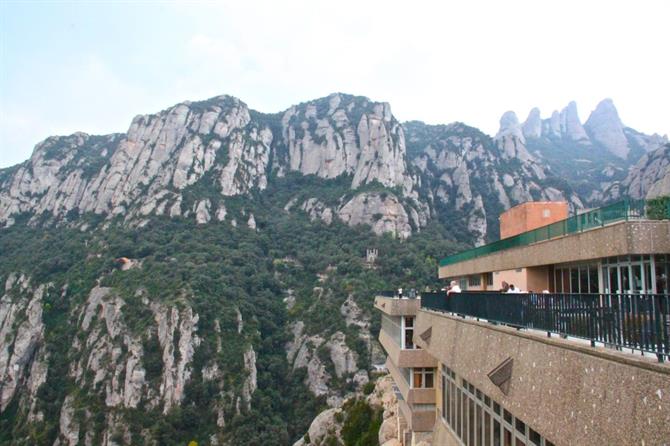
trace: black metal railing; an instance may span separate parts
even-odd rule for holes
[[[616,348],[627,348],[656,354],[661,363],[670,358],[670,296],[655,294],[519,294],[480,292],[453,293],[449,296],[445,293],[421,293],[421,308],[457,314],[522,328],[530,328],[558,334],[590,340],[593,347],[596,342]]]

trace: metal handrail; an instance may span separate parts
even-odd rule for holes
[[[482,293],[474,292],[445,294],[447,293],[421,293],[421,308],[457,314],[522,328],[538,330],[590,340],[593,347],[596,342],[619,349],[627,348],[655,354],[661,363],[670,357],[670,296],[666,294],[538,294]]]

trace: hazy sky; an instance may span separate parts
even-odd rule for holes
[[[400,121],[416,119],[432,123],[462,121],[494,135],[502,112],[512,109],[524,120],[531,106],[540,106],[544,117],[575,99],[583,122],[600,99],[612,97],[625,124],[647,133],[670,133],[670,35],[668,31],[670,1],[436,1],[261,1],[239,0],[228,2],[15,2],[0,0],[0,168],[28,159],[34,145],[50,135],[82,131],[95,134],[126,131],[134,115],[155,112],[184,100],[203,99],[224,93],[239,97],[255,110],[277,112],[293,104],[339,91],[390,102],[394,113]]]

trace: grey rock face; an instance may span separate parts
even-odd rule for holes
[[[593,141],[601,145],[611,153],[621,158],[626,158],[630,149],[627,139],[624,133],[624,127],[619,117],[613,102],[611,99],[605,99],[599,103],[595,110],[590,115],[584,126]]]
[[[643,198],[648,199],[655,198],[661,196],[670,195],[670,143],[664,146],[659,148],[654,151],[644,155],[636,165],[632,167],[626,179],[622,182],[620,187],[632,198],[639,199]],[[621,192],[617,189],[610,191],[610,198],[616,199]]]
[[[46,364],[38,363],[33,371],[31,361],[42,340],[44,332],[44,325],[42,319],[42,300],[46,287],[42,285],[33,290],[29,285],[29,280],[24,276],[10,275],[4,286],[8,293],[0,297],[0,412],[5,410],[24,381],[33,379],[32,386],[43,380]],[[22,295],[20,299],[12,298],[9,291],[16,287]],[[34,370],[40,376],[30,376]]]
[[[562,135],[567,138],[574,141],[587,143],[589,142],[589,138],[580,121],[577,110],[577,106],[575,102],[571,101],[566,108],[561,111],[560,118],[560,126]]]
[[[506,111],[502,116],[500,120],[500,128],[498,134],[496,135],[496,139],[501,139],[504,137],[510,136],[514,137],[519,140],[523,143],[525,143],[525,139],[522,130],[521,125],[516,115],[513,111]]]
[[[282,120],[284,142],[288,148],[288,170],[298,171],[306,175],[313,174],[323,178],[335,178],[344,174],[353,175],[352,188],[375,181],[390,187],[399,186],[407,190],[411,189],[411,181],[406,171],[404,136],[402,126],[392,115],[389,104],[371,102],[365,98],[334,94],[325,99],[314,101],[298,107],[292,107],[284,113]]]
[[[338,217],[344,222],[352,226],[363,224],[370,225],[376,234],[389,233],[401,238],[406,238],[410,236],[412,231],[409,221],[409,216],[397,197],[389,193],[362,193],[357,195],[348,202],[337,211]]]
[[[528,116],[525,122],[523,123],[522,128],[523,135],[527,138],[534,138],[536,139],[542,137],[542,122],[540,112],[540,110],[536,107],[530,111]]]

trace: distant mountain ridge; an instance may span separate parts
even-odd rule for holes
[[[539,108],[533,108],[524,122],[520,124],[514,112],[506,112],[501,119],[499,134],[515,134],[518,138],[523,140],[528,150],[535,155],[541,163],[551,169],[553,173],[569,181],[572,187],[585,202],[596,204],[618,195],[605,192],[622,182],[636,163],[646,154],[658,149],[668,143],[667,135],[648,135],[623,125],[612,99],[605,99],[598,104],[584,123],[580,120],[577,108],[577,104],[573,101],[560,111],[553,111],[549,118],[542,118]]]
[[[151,217],[193,218],[202,225],[212,220],[253,223],[253,217],[242,209],[230,210],[232,197],[248,197],[272,187],[273,181],[295,174],[330,180],[346,178],[349,188],[334,201],[317,194],[285,203],[287,212],[302,211],[329,224],[335,217],[351,225],[367,224],[378,234],[389,232],[404,239],[435,219],[443,224],[460,226],[478,245],[495,236],[498,213],[520,202],[536,199],[568,200],[574,210],[615,195],[603,193],[625,179],[629,169],[644,154],[668,141],[666,136],[646,135],[623,126],[611,100],[602,101],[582,126],[574,101],[545,120],[535,108],[521,124],[513,111],[503,114],[499,133],[493,138],[463,124],[429,126],[416,120],[401,125],[391,112],[390,104],[339,93],[290,107],[284,112],[268,114],[250,110],[242,100],[225,95],[198,102],[186,101],[155,114],[136,116],[125,134],[91,136],[83,133],[49,138],[37,145],[29,161],[0,172],[0,225],[10,226],[20,217],[32,222],[65,222],[87,226],[78,216],[97,215],[107,219],[118,218],[130,225],[144,225]]]

